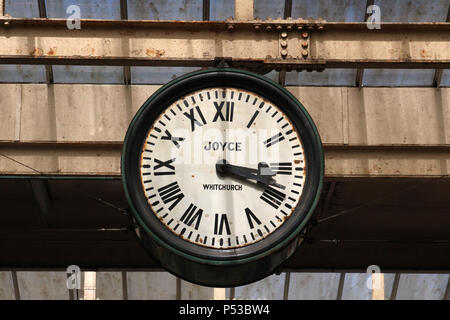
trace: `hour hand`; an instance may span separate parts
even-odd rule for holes
[[[224,160],[219,160],[216,164],[216,172],[223,175],[228,174],[240,177],[246,179],[255,181],[264,185],[273,185],[284,190],[286,188],[278,183],[272,178],[277,174],[271,170],[269,166],[265,163],[261,162],[258,165],[258,169],[244,167],[232,165],[228,163]]]

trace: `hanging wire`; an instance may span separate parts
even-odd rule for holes
[[[356,211],[365,207],[375,204],[380,201],[385,200],[391,197],[399,195],[423,185],[423,181],[422,183],[418,183],[411,186],[406,187],[400,190],[398,193],[394,194],[388,194],[377,198],[360,205],[354,207],[350,209],[344,210],[330,216],[322,218],[323,219],[317,219],[315,222],[316,224],[343,216]]]
[[[115,209],[122,214],[128,216],[127,210],[128,209],[119,207],[99,197],[93,196],[89,194],[82,191],[80,191],[81,194],[89,198],[97,201],[103,204],[111,207]],[[12,161],[29,169],[37,173],[42,176],[46,174],[37,170],[21,162],[2,153],[0,153],[0,156],[2,156]]]

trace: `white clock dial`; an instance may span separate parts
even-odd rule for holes
[[[142,188],[153,212],[165,227],[183,239],[197,245],[219,249],[228,249],[246,246],[257,242],[273,233],[290,217],[302,195],[305,182],[307,161],[304,157],[304,149],[298,133],[288,118],[275,104],[252,92],[234,88],[209,88],[194,92],[171,104],[157,119],[149,131],[141,151],[140,171]]]

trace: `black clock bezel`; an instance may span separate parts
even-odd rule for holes
[[[174,80],[162,87],[149,98],[139,110],[132,121],[125,137],[121,164],[123,185],[133,214],[143,230],[156,242],[167,249],[188,259],[199,262],[222,265],[227,264],[245,263],[262,257],[285,246],[300,232],[309,219],[317,203],[322,185],[324,164],[322,146],[319,134],[312,120],[301,103],[284,88],[264,77],[246,71],[226,68],[227,69],[211,69],[194,72]],[[291,216],[276,230],[265,238],[257,242],[244,247],[228,249],[219,249],[200,246],[182,239],[166,228],[151,210],[142,188],[140,172],[140,163],[142,147],[148,133],[154,122],[167,107],[180,98],[192,92],[212,87],[229,87],[251,91],[270,101],[284,112],[296,129],[302,142],[307,165],[306,176],[302,197]]]

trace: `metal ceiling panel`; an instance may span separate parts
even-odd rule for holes
[[[35,18],[39,17],[38,2],[37,0],[5,0],[5,13],[17,18]]]
[[[339,284],[340,274],[338,273],[306,273],[291,272],[288,296],[288,300],[335,300],[336,298]]]
[[[155,0],[151,1],[145,0],[128,0],[128,18],[131,20],[202,20],[202,14],[203,0]]]
[[[134,84],[164,84],[184,74],[199,70],[198,68],[190,67],[131,67],[131,82]]]
[[[15,299],[14,290],[14,286],[12,277],[12,273],[7,271],[2,271],[4,272],[0,272],[0,300],[13,300]]]
[[[278,83],[279,77],[279,72],[274,70],[264,75],[266,77]]]
[[[114,84],[123,83],[123,67],[107,66],[82,66],[54,65],[53,68],[54,83],[80,83],[103,84]]]
[[[127,272],[128,299],[133,300],[145,300],[149,299],[156,300],[176,300],[176,278],[171,274],[167,272]]]
[[[396,299],[401,300],[439,300],[443,299],[446,288],[449,278],[449,274],[402,274],[400,278],[398,291]]]
[[[96,272],[96,299],[103,300],[124,300],[123,294],[122,272]]]
[[[18,285],[21,299],[26,300],[69,300],[69,292],[66,285],[67,276],[66,272],[60,271],[62,272],[17,272]]]
[[[441,86],[448,86],[446,87],[450,86],[450,70],[448,69],[447,69],[443,71],[441,82]]]
[[[286,73],[286,85],[291,86],[297,85],[314,86],[355,86],[356,69],[327,69],[321,72],[314,71],[312,72],[301,71],[303,72],[298,72],[294,71]]]
[[[311,18],[316,19],[321,18],[328,21],[353,22],[363,21],[365,15],[366,1],[362,0],[331,1],[331,0],[294,0],[292,4],[292,18]]]
[[[210,20],[215,21],[221,21],[225,20],[230,17],[234,17],[234,0],[210,0]]]
[[[446,20],[450,4],[450,0],[405,0],[375,0],[374,4],[380,6],[381,18],[381,22],[445,22]]]
[[[432,69],[367,69],[364,71],[363,86],[394,86],[398,87],[405,86],[431,86],[433,81],[434,73],[435,71]]]
[[[235,299],[241,300],[242,299],[256,299],[281,300],[283,299],[283,295],[286,277],[286,273],[283,273],[279,275],[273,275],[265,278],[259,281],[248,285],[236,287],[235,290]]]
[[[342,300],[372,300],[372,290],[367,284],[368,280],[371,285],[372,277],[367,273],[346,273],[345,278],[342,295]],[[392,290],[395,274],[384,274],[384,287],[385,297],[389,297]]]
[[[5,83],[12,83],[10,82],[19,83],[42,83],[46,82],[45,67],[41,65],[0,65],[0,82]]]
[[[71,10],[67,13],[68,8],[72,5],[77,5],[80,9],[81,19],[120,19],[120,1],[102,0],[46,0],[47,17],[52,18],[65,18],[71,16],[72,12]],[[37,0],[33,1],[37,3]]]
[[[274,19],[278,18],[282,18],[284,14],[284,6],[285,0],[254,0],[254,17],[261,19],[267,19],[271,18]]]

